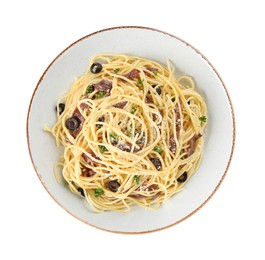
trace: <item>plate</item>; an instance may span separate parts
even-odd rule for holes
[[[88,35],[76,41],[60,53],[51,63],[43,73],[33,93],[28,112],[27,123],[27,138],[30,156],[37,175],[47,191],[58,204],[73,216],[85,223],[103,230],[121,233],[143,233],[160,230],[179,223],[195,213],[210,199],[222,182],[228,170],[234,149],[235,137],[235,119],[230,97],[224,84],[216,70],[206,58],[199,51],[183,40],[173,35],[153,28],[126,26],[105,29]],[[76,77],[80,76],[86,71],[91,57],[100,53],[124,53],[130,55],[142,56],[163,63],[169,58],[176,68],[176,73],[190,75],[196,80],[197,90],[205,99],[208,109],[208,122],[205,134],[205,143],[203,160],[199,169],[186,185],[184,190],[170,198],[159,210],[148,210],[134,206],[131,211],[126,213],[112,212],[96,213],[91,210],[83,199],[73,194],[64,186],[57,182],[53,172],[53,168],[62,153],[62,148],[56,147],[53,137],[42,129],[45,124],[52,126],[56,120],[56,115],[54,109],[57,99],[63,95],[70,87]]]

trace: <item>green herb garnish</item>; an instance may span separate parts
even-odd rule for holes
[[[88,93],[92,93],[94,91],[92,85],[88,85],[90,86],[87,86],[85,93],[88,94]]]
[[[100,152],[103,153],[107,151],[109,150],[104,146],[102,145],[99,145]]]
[[[100,91],[95,94],[95,98],[98,99],[104,97],[106,95],[106,91]]]
[[[137,84],[138,84],[142,86],[143,86],[143,82],[145,81],[139,78],[137,82]]]
[[[163,153],[161,152],[163,151],[161,147],[157,146],[154,148],[154,151],[158,153],[159,154]]]
[[[133,106],[131,110],[131,114],[135,114],[137,110],[136,107]]]
[[[138,175],[134,175],[134,179],[133,177],[135,183],[138,185],[140,182],[140,176]]]
[[[153,73],[156,77],[158,75],[158,71],[154,71]]]
[[[112,138],[116,141],[118,142],[119,140],[119,138],[115,133],[111,133],[110,136]]]
[[[120,73],[120,68],[117,68],[113,71],[117,74],[119,71]]]
[[[175,97],[174,97],[170,99],[172,100],[170,101],[174,102],[175,101]]]
[[[207,117],[205,116],[201,116],[200,118],[199,116],[199,120],[202,122],[206,122],[207,121]]]
[[[95,197],[98,197],[104,194],[104,190],[101,188],[97,188],[94,193]]]

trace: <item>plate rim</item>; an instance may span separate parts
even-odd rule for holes
[[[113,233],[124,234],[143,234],[155,232],[163,230],[179,224],[193,215],[205,205],[213,196],[219,188],[228,172],[232,159],[234,152],[236,137],[236,128],[235,115],[233,105],[227,88],[225,84],[220,75],[210,61],[196,48],[186,41],[181,38],[170,33],[166,32],[162,30],[144,26],[117,26],[98,30],[92,33],[86,35],[80,38],[72,43],[60,52],[50,63],[44,71],[38,81],[36,85],[32,94],[28,108],[26,122],[26,132],[27,144],[30,158],[34,169],[36,174],[42,185],[55,202],[61,207],[68,213],[75,218],[84,223],[97,229]],[[174,223],[150,230],[140,231],[118,231],[100,227],[90,223],[78,217],[68,210],[56,200],[54,196],[50,193],[43,181],[34,162],[33,157],[30,146],[29,127],[29,121],[32,104],[36,93],[45,75],[50,68],[61,55],[76,44],[94,35],[109,31],[115,30],[119,30],[122,29],[139,29],[153,31],[167,35],[176,39],[192,49],[203,59],[207,62],[218,78],[219,79],[224,90],[229,103],[233,129],[232,134],[232,144],[228,162],[227,163],[225,170],[220,180],[214,189],[209,196],[205,199],[203,203],[190,213]]]

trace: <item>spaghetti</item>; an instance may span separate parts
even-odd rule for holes
[[[203,143],[203,130],[206,124],[207,117],[207,107],[201,96],[195,90],[195,84],[192,78],[188,76],[182,76],[177,79],[174,75],[174,70],[170,64],[164,66],[154,61],[140,57],[111,54],[93,56],[88,71],[74,82],[68,93],[57,102],[57,115],[58,119],[52,129],[46,128],[55,137],[57,145],[63,145],[64,153],[61,160],[55,167],[56,176],[62,176],[73,193],[83,196],[95,211],[113,210],[118,211],[128,211],[135,204],[150,209],[156,209],[172,195],[182,190],[184,185],[197,170],[202,159]]]

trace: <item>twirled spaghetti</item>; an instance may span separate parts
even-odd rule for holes
[[[94,210],[99,211],[109,210],[120,211],[129,210],[131,205],[135,204],[150,209],[157,208],[170,197],[181,190],[183,186],[198,168],[202,158],[203,144],[203,130],[206,124],[207,114],[206,105],[202,98],[195,90],[195,84],[191,77],[183,76],[177,79],[174,75],[174,70],[171,65],[164,66],[154,61],[139,57],[111,54],[105,54],[92,57],[89,69],[84,75],[76,79],[68,93],[57,102],[57,115],[58,119],[52,129],[45,129],[52,133],[56,140],[57,145],[63,145],[64,153],[61,160],[56,167],[56,174],[62,175],[72,192],[84,197]]]

